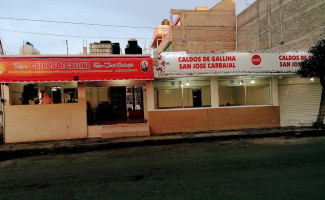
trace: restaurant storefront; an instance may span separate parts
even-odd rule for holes
[[[279,88],[283,88],[278,84],[290,79],[295,79],[304,80],[297,77],[296,72],[299,67],[299,62],[310,55],[305,52],[273,52],[267,53],[257,52],[253,53],[247,52],[201,52],[197,53],[183,52],[164,52],[159,55],[158,65],[155,71],[155,79],[152,86],[154,104],[148,108],[151,134],[162,134],[174,132],[187,132],[252,128],[279,127],[281,124],[279,98]],[[309,83],[309,79],[299,82]],[[283,101],[283,94],[280,100]]]
[[[204,52],[200,53],[178,52],[160,53],[157,67],[153,68],[151,57],[145,55],[113,56],[41,56],[33,57],[11,56],[2,56],[0,62],[1,96],[3,120],[4,142],[9,143],[97,137],[102,138],[145,136],[158,134],[251,128],[262,128],[295,125],[307,125],[315,119],[317,115],[318,98],[320,86],[317,79],[302,79],[295,75],[301,61],[310,55],[305,52],[285,52],[263,53],[231,52]],[[49,95],[50,100],[47,100],[45,93]]]
[[[0,62],[0,77],[2,96],[3,127],[5,143],[38,141],[95,137],[124,137],[150,134],[147,121],[146,98],[145,85],[153,80],[152,59],[146,55],[117,55],[113,56],[36,56],[32,57],[16,56],[2,56]]]

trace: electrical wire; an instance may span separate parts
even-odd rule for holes
[[[117,25],[101,24],[87,23],[83,22],[79,22],[63,21],[50,20],[32,19],[23,18],[19,18],[1,17],[0,15],[0,19],[11,20],[24,21],[39,22],[52,23],[69,24],[79,25],[96,26],[103,26],[110,27],[127,28],[132,28],[149,29],[154,29],[154,27],[138,26],[129,26]]]
[[[100,24],[91,23],[79,22],[64,21],[48,20],[34,19],[22,18],[2,17],[0,15],[0,19],[7,20],[25,21],[36,22],[52,23],[67,24],[79,25],[94,26],[114,27],[121,28],[128,28],[147,29],[153,29],[151,30],[157,29],[156,27],[142,26],[134,26],[120,25]],[[202,27],[198,28],[194,27],[190,27],[186,26],[188,27],[183,27],[187,30],[201,30],[219,32],[234,32],[236,31],[235,29],[227,30],[224,29],[220,30],[210,30],[214,28],[212,27]],[[272,30],[272,32],[307,32],[310,30],[302,29],[298,29],[294,30]],[[257,32],[257,30],[238,30],[238,31],[243,32]],[[174,28],[179,27],[177,26],[171,26]],[[182,27],[182,26],[178,26],[180,27]]]
[[[51,36],[66,37],[83,38],[93,38],[106,39],[110,38],[111,39],[131,39],[129,38],[118,37],[114,37],[92,36],[88,36],[74,35],[58,34],[48,33],[32,32],[24,31],[14,30],[4,29],[0,28],[1,31],[12,32],[22,33],[27,34],[31,34],[42,35]],[[151,38],[136,38],[139,39],[153,39]]]
[[[50,33],[32,32],[16,30],[8,29],[2,29],[0,26],[0,30],[2,31],[9,32],[13,32],[27,34],[32,34],[48,36],[64,37],[77,38],[88,38],[107,39],[118,39],[127,40],[134,37],[121,37],[101,36],[90,36],[76,35],[58,34]],[[168,37],[162,38],[165,39],[169,39],[167,40],[173,39],[174,41],[181,40],[179,41],[190,40],[215,40],[227,38],[235,38],[235,36],[230,34],[229,35],[225,35],[219,36],[221,35],[217,35],[210,37],[201,37],[203,36],[197,37],[178,37],[180,38],[170,36]],[[250,33],[240,33],[240,31],[237,32],[241,35],[239,36],[245,36],[255,34],[259,34],[258,32]],[[151,40],[154,38],[150,38],[141,37],[135,39],[142,40]],[[316,34],[313,32],[309,33],[312,34]]]
[[[27,34],[32,34],[50,36],[62,37],[83,38],[87,38],[110,39],[131,39],[129,38],[124,37],[92,36],[73,35],[61,34],[48,33],[34,32],[22,31],[18,30],[6,29],[2,29],[0,26],[0,30],[8,32],[13,32]],[[104,26],[120,27],[127,28],[148,28],[155,29],[157,28],[147,27],[124,26],[101,24],[78,23],[72,22],[49,21],[47,20],[21,19],[15,18],[8,18],[0,17],[0,19],[21,20],[34,21],[39,22],[54,23],[77,24],[81,25]],[[230,34],[221,36],[205,37],[199,36],[201,37],[187,37],[183,38],[183,37],[178,38],[169,36],[162,39],[166,39],[170,40],[171,38],[175,41],[178,40],[182,41],[189,40],[198,40],[202,39],[206,40],[208,39],[213,40],[217,40],[223,38],[235,38],[235,36]],[[187,31],[190,30],[208,31],[221,32],[235,32],[236,30],[211,30],[212,27],[197,28],[189,27],[182,27],[180,26],[181,29],[177,30],[179,26],[172,26],[172,28],[176,31],[182,31],[183,28]],[[266,30],[263,32],[269,32],[273,33],[282,32],[311,32],[308,34],[313,35],[317,31],[303,30]],[[241,36],[256,34],[261,34],[256,30],[237,30],[237,32]],[[154,38],[147,38],[143,37],[141,38],[137,38],[135,39],[144,40],[151,40]]]
[[[5,51],[4,49],[5,49],[6,46],[6,49],[10,50],[9,46],[8,45],[4,39],[4,37],[1,33],[0,31],[0,38],[2,45],[2,50]],[[1,25],[0,28],[1,30]],[[5,44],[5,48],[4,46]]]
[[[119,37],[101,36],[90,36],[74,35],[58,34],[48,33],[32,32],[16,30],[8,29],[4,29],[0,28],[1,31],[12,32],[22,33],[27,34],[32,34],[50,36],[65,37],[84,38],[90,38],[109,39],[129,39],[132,37],[128,38]],[[227,38],[233,38],[236,36],[226,35],[224,36],[205,37],[195,37],[177,38],[174,37],[172,38],[178,40],[176,39],[182,40],[187,39],[185,40],[192,39],[208,39]],[[137,38],[135,39],[150,40],[154,38],[146,38],[140,37],[142,38]]]
[[[4,29],[0,27],[0,31],[13,32],[27,34],[32,34],[48,36],[64,37],[77,38],[88,38],[107,39],[120,39],[124,40],[125,39],[127,40],[131,38],[132,37],[121,37],[101,36],[92,36],[76,35],[58,34],[50,33],[32,32],[16,30],[8,29]],[[211,37],[201,37],[203,36],[197,37],[178,37],[180,38],[170,36],[163,39],[166,39],[181,40],[181,41],[186,40],[200,40],[204,39],[207,40],[209,39],[214,40],[222,38],[234,38],[235,36],[230,34],[228,35],[224,35],[220,36],[216,35]],[[241,36],[256,34],[260,34],[257,32],[249,33],[245,32],[243,33],[240,31],[238,31],[238,33]],[[154,38],[150,38],[140,37],[142,38],[137,38],[135,39],[144,40],[151,40]],[[310,34],[315,34],[313,30]],[[271,31],[272,33],[275,31]]]
[[[20,55],[16,52],[8,51],[9,50],[4,50],[5,55]]]

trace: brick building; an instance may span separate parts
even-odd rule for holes
[[[224,0],[209,9],[206,7],[196,7],[195,10],[171,10],[171,26],[167,25],[159,25],[154,33],[152,47],[156,49],[157,52],[166,51],[182,51],[186,50],[191,51],[212,51],[231,50],[235,50],[235,46],[236,36],[235,32],[236,28],[235,1],[233,0]],[[162,29],[165,34],[161,35]]]
[[[319,39],[325,37],[325,2],[322,0],[257,0],[249,7],[242,12],[237,17],[237,40],[238,50],[249,50],[253,51],[268,50],[307,50]]]

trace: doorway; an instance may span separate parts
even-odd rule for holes
[[[53,103],[61,103],[61,87],[59,86],[53,86],[52,89],[52,95]]]
[[[193,89],[192,91],[193,103],[193,107],[202,107],[202,102],[201,89]]]
[[[112,109],[114,118],[121,119],[125,118],[126,116],[126,87],[111,87],[111,95]]]
[[[99,125],[104,125],[124,123],[141,123],[145,122],[144,118],[143,99],[143,95],[142,86],[104,86],[100,87],[97,86],[93,87],[86,87],[87,107],[88,125],[96,124]]]

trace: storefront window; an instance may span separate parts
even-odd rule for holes
[[[271,105],[271,89],[270,85],[271,81],[270,78],[258,78],[251,77],[247,78],[243,78],[221,79],[218,81],[219,87],[219,106],[235,106],[256,105]]]
[[[11,105],[25,105],[49,104],[72,103],[78,103],[78,88],[76,82],[59,82],[55,83],[13,83],[9,84],[10,96],[11,101],[10,102]]]
[[[204,80],[206,79],[198,80],[176,79],[174,80],[160,80],[154,82],[155,92],[155,108],[158,109],[184,108],[203,107],[210,107],[211,105],[210,82],[210,80]]]

